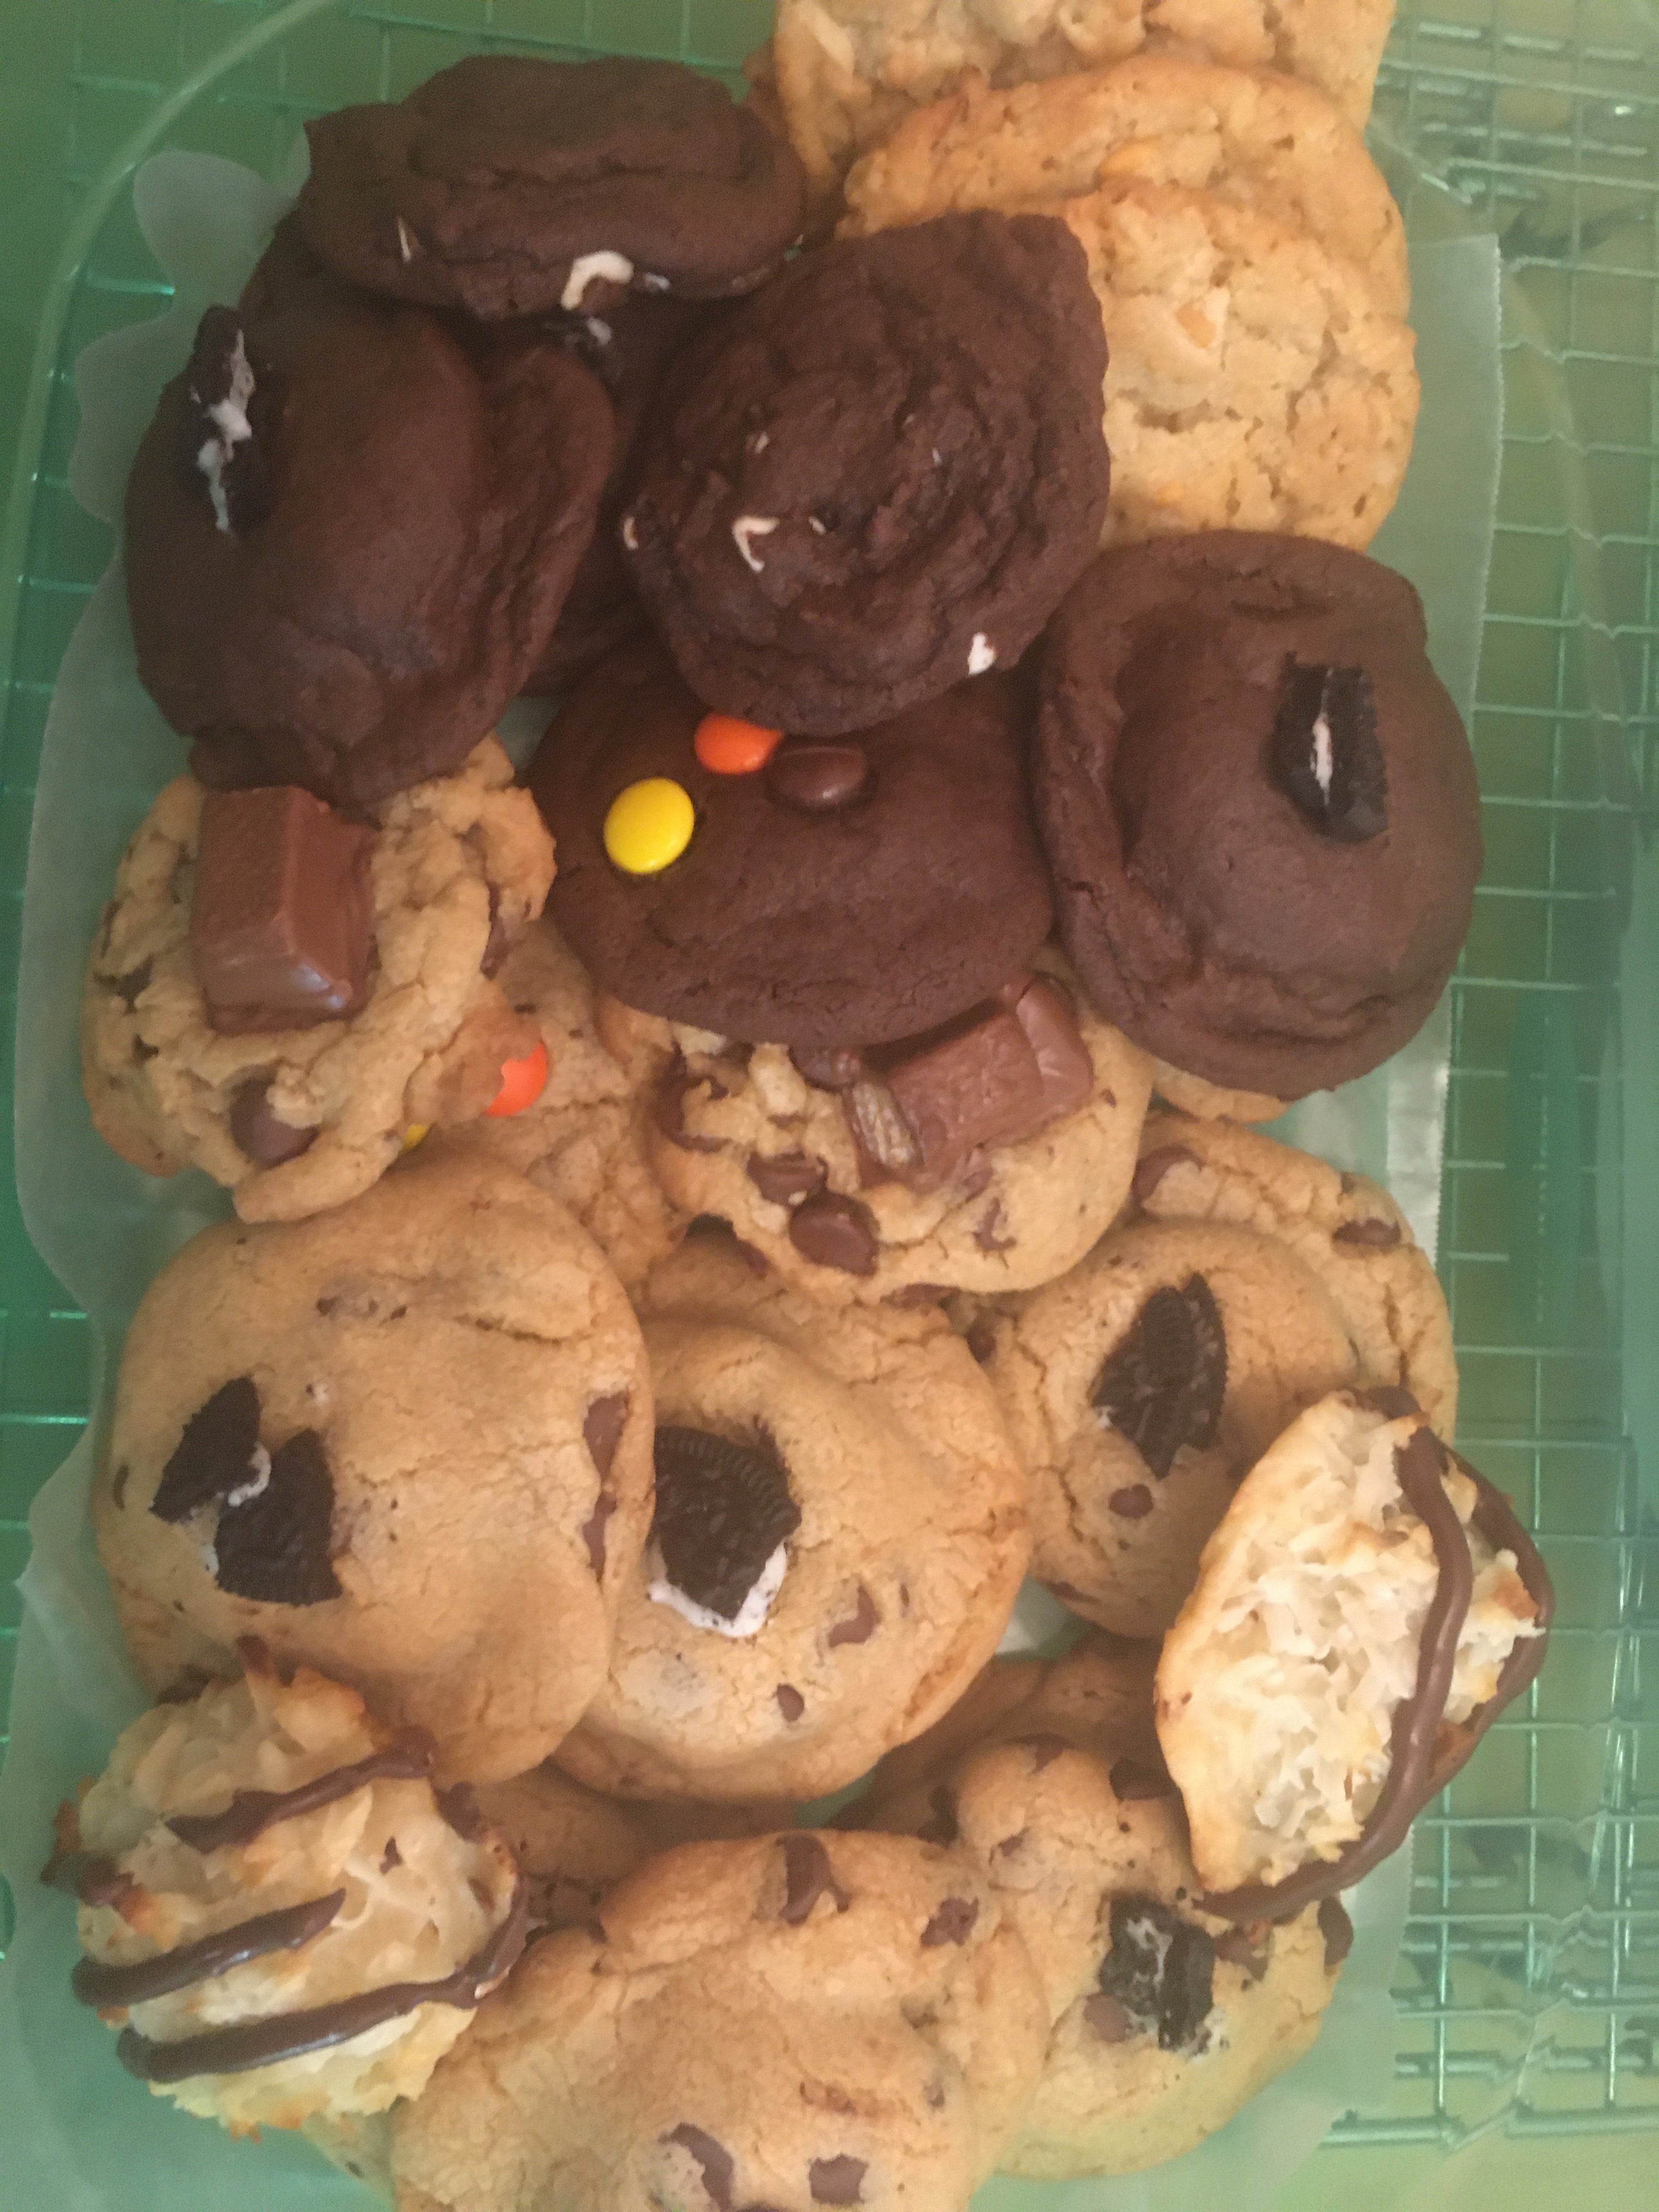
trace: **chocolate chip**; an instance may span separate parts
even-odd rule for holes
[[[1028,1826],[1000,1840],[994,1847],[994,1856],[1007,1858],[1018,1854],[1029,1841],[1030,1831]]]
[[[1334,1971],[1347,1957],[1352,1948],[1354,1933],[1350,1916],[1336,1897],[1328,1896],[1320,1901],[1317,1910],[1317,1924],[1325,1942],[1324,1964],[1328,1972]]]
[[[222,1385],[187,1421],[178,1444],[164,1466],[149,1510],[169,1524],[180,1524],[203,1508],[248,1480],[258,1443],[261,1401],[252,1377],[238,1376]]]
[[[1362,668],[1300,664],[1287,662],[1283,693],[1269,746],[1268,768],[1271,779],[1320,832],[1343,842],[1362,842],[1381,835],[1388,826],[1386,762],[1377,737],[1375,696],[1369,674]]]
[[[715,2138],[691,2124],[684,2122],[660,2139],[684,2148],[698,2165],[709,2198],[720,2212],[732,2212],[732,2192],[734,2171],[732,2157]]]
[[[775,1692],[775,1699],[784,1721],[792,1723],[799,1720],[805,1711],[805,1699],[796,1688],[787,1684],[779,1684]]]
[[[692,1153],[714,1154],[722,1150],[721,1139],[692,1135],[684,1131],[684,1104],[686,1093],[696,1082],[682,1057],[677,1056],[662,1076],[654,1101],[653,1117],[659,1133],[678,1148]]]
[[[1002,1233],[1008,1224],[1006,1210],[1001,1200],[997,1199],[987,1210],[975,1227],[975,1241],[981,1249],[988,1253],[999,1253],[1012,1249],[1017,1240]]]
[[[124,1462],[115,1472],[112,1486],[112,1503],[116,1510],[124,1509],[125,1492],[131,1473],[130,1465]]]
[[[762,1277],[769,1273],[770,1264],[765,1255],[751,1243],[733,1235],[731,1238],[732,1248],[751,1273]]]
[[[272,1111],[269,1104],[270,1080],[256,1077],[241,1085],[234,1097],[229,1118],[230,1136],[246,1157],[259,1167],[274,1167],[301,1156],[317,1139],[318,1127],[301,1127],[285,1122]]]
[[[1183,1164],[1199,1164],[1197,1155],[1183,1145],[1173,1145],[1156,1148],[1142,1155],[1138,1163],[1131,1183],[1132,1196],[1137,1203],[1144,1206],[1155,1192],[1164,1176],[1175,1168]]]
[[[1149,1488],[1144,1485],[1135,1485],[1116,1490],[1110,1494],[1108,1503],[1112,1512],[1121,1518],[1137,1520],[1151,1513],[1154,1502]]]
[[[942,2109],[946,2101],[946,2090],[944,2083],[937,2080],[930,2080],[925,2087],[924,2096],[930,2108],[936,2110]]]
[[[929,1801],[931,1810],[930,1818],[916,1830],[918,1840],[947,1846],[956,1842],[959,1833],[955,1797],[947,1785],[938,1785],[931,1790]]]
[[[850,2206],[861,2203],[861,2188],[867,2168],[866,2161],[843,2154],[829,2159],[812,2160],[808,2170],[809,2189],[813,2202],[833,2206]]]
[[[1369,1218],[1342,1224],[1334,1233],[1334,1242],[1373,1249],[1392,1249],[1401,1243],[1401,1231],[1397,1224],[1382,1218]]]
[[[1121,1802],[1143,1802],[1164,1797],[1175,1794],[1175,1785],[1166,1769],[1126,1756],[1113,1763],[1108,1778],[1114,1794]]]
[[[393,1837],[388,1839],[380,1863],[380,1870],[383,1875],[390,1872],[404,1863],[396,1840]]]
[[[584,1420],[584,1439],[595,1468],[602,1479],[608,1476],[626,1422],[629,1404],[629,1393],[609,1394],[591,1401]]]
[[[1086,2000],[1082,2012],[1085,2021],[1101,2041],[1111,2045],[1128,2040],[1136,2031],[1135,2024],[1123,2005],[1115,1997],[1103,1994],[1096,1994]]]
[[[808,813],[830,813],[846,808],[861,794],[869,779],[869,763],[863,748],[856,744],[785,743],[773,753],[763,772],[768,793],[776,802]]]
[[[149,985],[153,973],[153,960],[146,959],[112,983],[111,988],[114,994],[122,1000],[129,1014],[135,1010],[137,1000]]]
[[[867,1642],[879,1623],[879,1614],[866,1589],[860,1583],[854,1610],[851,1616],[831,1626],[827,1633],[826,1644],[830,1649],[843,1644],[859,1645]]]
[[[764,1200],[784,1206],[822,1191],[827,1181],[828,1165],[821,1158],[799,1151],[770,1155],[750,1154],[745,1170]]]
[[[227,1505],[221,1514],[215,1539],[216,1585],[226,1593],[261,1602],[303,1607],[342,1595],[331,1559],[334,1486],[320,1438],[310,1430],[299,1432],[272,1454],[265,1486],[240,1505]]]
[[[950,1286],[927,1283],[918,1283],[905,1286],[890,1294],[884,1302],[887,1305],[902,1310],[916,1310],[934,1309],[951,1294]]]
[[[1227,1363],[1224,1331],[1218,1307],[1204,1277],[1194,1274],[1179,1289],[1161,1286],[1147,1301],[1126,1338],[1103,1364],[1090,1398],[1100,1417],[1137,1449],[1156,1477],[1167,1478],[1177,1452],[1186,1444],[1206,1448],[1215,1441],[1226,1384]]]
[[[827,1894],[832,1899],[838,1914],[848,1911],[851,1897],[837,1884],[828,1853],[821,1839],[810,1832],[787,1836],[783,1840],[786,1889],[785,1900],[779,1917],[788,1925],[799,1925],[808,1918],[819,1899]]]
[[[813,1264],[866,1278],[876,1273],[880,1244],[870,1210],[859,1201],[826,1189],[806,1200],[793,1214],[789,1226],[790,1239],[803,1256]]]
[[[789,1058],[809,1085],[838,1093],[851,1089],[865,1072],[863,1056],[857,1049],[850,1048],[790,1048]]]
[[[966,1332],[965,1341],[971,1355],[981,1366],[988,1365],[994,1356],[996,1343],[995,1325],[988,1316],[982,1314],[975,1316]]]
[[[966,1942],[978,1919],[980,1908],[978,1900],[953,1896],[944,1901],[925,1926],[921,1939],[922,1948],[938,1948],[946,1944],[961,1945]]]
[[[1239,1967],[1252,1983],[1259,1981],[1267,1970],[1270,1954],[1269,1950],[1258,1943],[1245,1928],[1231,1928],[1212,1940],[1216,1959]]]
[[[598,1496],[593,1511],[581,1527],[580,1533],[587,1550],[592,1571],[596,1579],[602,1579],[605,1565],[608,1522],[617,1508],[617,1498],[608,1491],[602,1488]]]
[[[1143,1895],[1114,1898],[1110,1916],[1111,1948],[1098,1972],[1099,1988],[1104,1995],[1116,1998],[1136,2025],[1157,2026],[1159,2047],[1168,2051],[1203,2047],[1204,2024],[1212,2007],[1213,1946],[1208,1936],[1158,1900]]]
[[[692,1427],[664,1425],[655,1431],[656,1499],[652,1535],[660,1552],[667,1580],[696,1603],[728,1620],[735,1619],[771,1555],[800,1526],[800,1513],[790,1492],[787,1471],[769,1441],[747,1445]]]
[[[1037,1733],[1017,1740],[1022,1746],[1030,1750],[1033,1755],[1033,1772],[1041,1772],[1055,1759],[1072,1747],[1069,1740],[1064,1736],[1054,1733]]]

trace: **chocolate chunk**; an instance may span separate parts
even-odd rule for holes
[[[628,1392],[606,1395],[591,1401],[584,1420],[584,1439],[597,1471],[602,1479],[608,1476],[626,1422],[630,1401]]]
[[[275,1167],[299,1157],[309,1149],[319,1133],[318,1127],[297,1127],[283,1121],[270,1108],[270,1079],[256,1077],[241,1085],[234,1097],[229,1118],[230,1136],[246,1158],[260,1167]]]
[[[805,1711],[805,1699],[796,1688],[787,1684],[779,1684],[775,1692],[775,1699],[784,1721],[792,1723],[799,1720]]]
[[[851,805],[863,792],[869,779],[869,762],[864,749],[856,744],[821,744],[785,743],[774,752],[763,770],[768,793],[777,802],[809,813],[835,813]]]
[[[1157,1148],[1141,1155],[1131,1182],[1131,1194],[1136,1203],[1144,1206],[1156,1190],[1164,1176],[1174,1168],[1184,1163],[1198,1164],[1197,1155],[1183,1146],[1173,1145]]]
[[[1212,1940],[1215,1956],[1218,1960],[1239,1967],[1251,1982],[1259,1981],[1267,1970],[1270,1957],[1270,1933],[1263,1923],[1262,1930],[1267,1944],[1258,1943],[1245,1927],[1232,1928]]]
[[[153,960],[146,959],[112,983],[111,988],[114,994],[122,1000],[129,1014],[135,1010],[137,999],[148,987],[153,974]]]
[[[785,1868],[786,1895],[779,1917],[787,1924],[799,1925],[806,1920],[821,1896],[830,1895],[838,1913],[847,1911],[852,1899],[836,1881],[828,1853],[821,1838],[809,1832],[787,1836],[782,1844]]]
[[[1208,1936],[1156,1899],[1143,1895],[1114,1899],[1110,1916],[1111,1948],[1100,1969],[1097,1981],[1103,1994],[1117,1998],[1134,2022],[1149,2027],[1156,2024],[1160,2048],[1169,2051],[1201,2047],[1201,2033],[1212,2005],[1213,1946]]]
[[[190,922],[191,956],[213,1027],[226,1033],[290,1030],[354,1014],[366,1002],[372,941],[372,910],[368,866],[374,831],[348,822],[308,792],[290,786],[207,793],[204,800]]]
[[[938,1785],[931,1791],[929,1801],[931,1810],[930,1818],[915,1831],[919,1840],[945,1845],[955,1844],[960,1832],[954,1795],[948,1786]]]
[[[808,1199],[793,1212],[789,1226],[790,1240],[804,1257],[812,1263],[864,1278],[875,1273],[880,1244],[869,1209],[859,1201],[826,1189]]]
[[[268,1478],[262,1488],[239,1505],[228,1504],[221,1514],[215,1540],[216,1585],[226,1593],[261,1602],[300,1607],[322,1602],[343,1595],[331,1565],[333,1484],[319,1437],[309,1430],[299,1432],[272,1454]]]
[[[1126,1756],[1113,1763],[1108,1778],[1114,1794],[1121,1802],[1143,1802],[1174,1795],[1176,1786],[1166,1769]]]
[[[260,1404],[258,1390],[251,1377],[240,1376],[224,1384],[188,1419],[179,1443],[166,1463],[149,1510],[170,1525],[182,1523],[210,1502],[222,1498],[250,1480],[258,1442]]]
[[[1002,1233],[1006,1226],[1006,1212],[1002,1201],[997,1199],[986,1211],[975,1226],[975,1241],[981,1249],[988,1253],[997,1253],[1012,1249],[1017,1240]]]
[[[1386,762],[1377,737],[1375,697],[1370,677],[1364,669],[1300,664],[1289,660],[1268,757],[1269,777],[1318,830],[1340,842],[1364,842],[1382,834],[1388,826]]]
[[[799,1151],[770,1155],[750,1153],[746,1166],[747,1174],[764,1200],[785,1206],[823,1190],[828,1177],[827,1164],[818,1157]]]
[[[1014,1003],[1013,1011],[1036,1057],[1046,1121],[1073,1113],[1088,1101],[1095,1085],[1094,1064],[1081,1036],[1071,999],[1058,984],[1044,977],[1032,981]]]
[[[1113,1491],[1108,1501],[1110,1510],[1120,1517],[1137,1521],[1151,1513],[1154,1502],[1149,1488],[1145,1485],[1138,1484]]]
[[[791,1047],[789,1057],[799,1074],[813,1087],[835,1092],[848,1091],[860,1078],[864,1071],[863,1055],[852,1048],[812,1048]]]
[[[1372,1249],[1393,1249],[1401,1243],[1401,1232],[1398,1224],[1382,1218],[1369,1218],[1342,1224],[1333,1234],[1334,1242]]]
[[[199,323],[185,374],[186,403],[180,410],[177,462],[180,477],[192,494],[202,493],[211,507],[218,530],[238,537],[256,527],[270,512],[274,499],[262,438],[272,408],[270,373],[257,374],[247,353],[243,327],[234,310],[216,306],[206,312]]]
[[[855,2157],[845,2154],[811,2161],[808,2173],[810,2193],[814,2203],[835,2206],[848,2206],[860,2203],[862,2185],[866,2171],[866,2162]]]
[[[592,1571],[597,1580],[603,1577],[605,1565],[608,1521],[617,1509],[617,1498],[608,1491],[602,1488],[598,1496],[593,1511],[581,1527],[580,1534],[587,1550]]]
[[[801,1515],[790,1492],[787,1471],[768,1440],[748,1446],[694,1427],[663,1425],[655,1431],[656,1503],[651,1534],[661,1554],[666,1579],[694,1602],[729,1620],[736,1618],[773,1553],[799,1528]]]
[[[660,2139],[665,2143],[673,2143],[687,2150],[699,2166],[708,2197],[719,2212],[732,2212],[732,2193],[734,2169],[732,2155],[710,2135],[690,2123],[683,2123]]]
[[[921,1939],[922,1948],[936,1948],[947,1944],[961,1945],[966,1942],[978,1919],[980,1908],[978,1900],[953,1896],[946,1899],[925,1925]]]
[[[890,1294],[883,1301],[886,1305],[902,1310],[921,1310],[935,1309],[951,1294],[951,1286],[927,1283],[918,1283],[904,1286]]]
[[[1090,1397],[1097,1414],[1138,1450],[1155,1476],[1166,1479],[1179,1449],[1188,1444],[1205,1449],[1215,1442],[1226,1384],[1227,1363],[1224,1332],[1218,1308],[1205,1279],[1194,1273],[1182,1288],[1161,1287],[1149,1298],[1124,1340],[1103,1364]]]
[[[1103,1994],[1097,1994],[1088,1998],[1084,2004],[1083,2016],[1086,2023],[1100,2040],[1110,2045],[1128,2040],[1136,2031],[1135,2024],[1123,2005],[1115,1997]]]
[[[858,1645],[867,1642],[879,1623],[879,1614],[866,1589],[860,1583],[854,1612],[851,1616],[831,1626],[827,1633],[826,1644],[830,1649],[844,1644]]]
[[[1354,1933],[1350,1916],[1336,1897],[1328,1896],[1320,1901],[1317,1910],[1317,1924],[1325,1942],[1324,1963],[1327,1972],[1333,1972],[1346,1959],[1352,1948]]]
[[[662,1077],[655,1098],[653,1117],[659,1132],[679,1149],[693,1153],[714,1154],[722,1149],[721,1139],[688,1134],[684,1125],[684,1103],[686,1093],[696,1082],[682,1057],[677,1056]]]

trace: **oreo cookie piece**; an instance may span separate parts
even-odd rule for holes
[[[1060,933],[1088,992],[1106,1016],[1162,1060],[1217,1085],[1291,1099],[1362,1076],[1408,1042],[1438,1000],[1466,936],[1482,858],[1475,767],[1455,708],[1428,662],[1422,605],[1406,580],[1357,552],[1302,538],[1219,532],[1154,539],[1102,555],[1070,592],[1045,638],[1034,783],[1039,823],[1055,880]]]
[[[1017,663],[1096,546],[1105,516],[1109,469],[1099,410],[1106,347],[1082,249],[1056,218],[956,214],[803,256],[693,354],[678,404],[664,416],[621,529],[639,591],[691,688],[713,708],[805,736],[860,731],[976,674]]]
[[[1129,1334],[1103,1364],[1091,1397],[1098,1416],[1130,1442],[1159,1480],[1168,1477],[1178,1451],[1188,1445],[1206,1450],[1216,1442],[1227,1384],[1226,1340],[1220,1310],[1205,1278],[1194,1273],[1181,1287],[1163,1285],[1151,1295]]]
[[[801,1514],[791,1494],[787,1471],[768,1441],[746,1445],[695,1427],[665,1425],[657,1428],[655,1444],[656,1498],[652,1537],[662,1560],[662,1582],[699,1612],[714,1615],[734,1632],[742,1632],[747,1602],[770,1579],[762,1603],[762,1617],[782,1574],[767,1575],[778,1554],[800,1524]]]
[[[558,843],[559,869],[549,911],[602,988],[629,1006],[741,1039],[820,1049],[918,1036],[988,998],[1025,967],[1051,926],[1050,894],[1030,818],[1022,763],[1027,710],[1015,679],[1000,674],[959,684],[946,697],[858,733],[856,779],[815,745],[799,775],[787,766],[797,745],[787,739],[762,770],[722,775],[703,768],[695,744],[703,710],[661,647],[641,642],[595,668],[556,719],[529,771],[530,785]],[[680,857],[653,873],[629,873],[607,855],[605,825],[623,793],[665,781],[689,797],[695,823]]]
[[[221,787],[291,785],[341,806],[360,808],[462,763],[517,691],[546,645],[594,525],[613,444],[611,404],[594,377],[556,343],[524,337],[467,351],[433,314],[356,295],[319,271],[285,225],[236,311],[212,309],[202,322],[190,366],[166,388],[135,460],[125,501],[125,577],[140,678],[173,727],[194,741],[191,765],[203,781]]]
[[[1206,2023],[1212,2010],[1215,1946],[1209,1934],[1152,1896],[1115,1896],[1110,1908],[1111,1948],[1099,1970],[1099,1990],[1119,2003],[1133,2026],[1156,2028],[1160,2050],[1196,2051],[1207,2045]]]
[[[431,78],[402,101],[347,107],[307,123],[311,169],[298,208],[311,246],[342,275],[375,291],[493,320],[557,309],[599,315],[629,290],[720,298],[761,284],[801,234],[805,179],[793,152],[713,80],[677,64],[617,57],[574,64],[495,54],[471,56]]]

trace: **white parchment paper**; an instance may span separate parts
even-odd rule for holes
[[[16,1126],[19,1192],[33,1241],[91,1317],[97,1346],[94,1423],[36,1502],[10,1717],[11,1748],[0,1778],[0,1866],[15,1896],[16,1934],[0,1972],[0,2198],[35,2212],[362,2212],[363,2192],[294,2137],[242,2144],[179,2113],[118,2068],[109,2033],[69,1994],[76,1947],[71,1903],[38,1884],[56,1806],[103,1764],[116,1734],[142,1707],[86,1527],[85,1502],[121,1334],[144,1286],[173,1249],[228,1209],[223,1195],[198,1174],[156,1182],[125,1166],[93,1133],[78,1082],[76,1018],[82,969],[120,852],[156,790],[182,766],[182,749],[137,683],[118,562],[93,595],[66,653],[46,732],[29,858],[20,982]],[[1398,511],[1374,551],[1411,577],[1426,599],[1436,664],[1462,706],[1472,699],[1495,506],[1499,419],[1498,268],[1494,242],[1476,238],[1422,248],[1412,263],[1425,400],[1413,466]],[[1395,2042],[1389,1984],[1409,1901],[1409,1854],[1401,1853],[1350,1897],[1357,1941],[1314,2051],[1223,2130],[1189,2156],[1139,2178],[1061,2185],[994,2181],[977,2201],[987,2212],[1262,2212],[1338,2115],[1385,2100]],[[182,366],[202,307],[234,298],[286,198],[249,171],[215,158],[169,152],[142,168],[133,187],[139,226],[177,292],[168,313],[99,340],[77,367],[83,422],[70,480],[85,507],[116,523],[131,459],[163,383]],[[1443,1010],[1407,1053],[1364,1082],[1303,1103],[1285,1121],[1292,1140],[1388,1182],[1431,1250],[1436,1237],[1449,1035]],[[1052,1602],[1034,1593],[1010,1645],[1034,1649],[1054,1634]]]

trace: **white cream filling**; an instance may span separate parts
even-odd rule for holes
[[[988,672],[995,665],[998,656],[996,649],[984,633],[976,633],[971,642],[968,662],[969,676],[976,676]]]
[[[731,533],[743,560],[751,571],[757,574],[763,573],[763,564],[752,550],[752,541],[754,538],[769,536],[780,527],[780,518],[745,515],[738,518],[732,526]]]
[[[224,1503],[226,1509],[239,1508],[260,1495],[269,1486],[271,1466],[270,1454],[264,1445],[256,1444],[251,1455],[249,1464],[251,1471],[249,1479],[235,1486],[226,1494]]]
[[[246,410],[255,387],[254,375],[246,353],[243,335],[239,331],[232,357],[230,387],[225,398],[207,408],[208,417],[218,429],[218,437],[207,439],[198,450],[197,465],[206,479],[218,529],[229,535],[233,529],[223,483],[223,473],[237,446],[252,439],[252,428]]]
[[[596,282],[608,281],[623,286],[630,283],[634,275],[634,263],[625,256],[611,249],[600,249],[577,258],[574,262],[560,301],[566,312],[578,313],[588,288]]]
[[[708,1629],[733,1640],[745,1640],[757,1635],[764,1624],[783,1581],[788,1565],[787,1543],[781,1543],[769,1558],[736,1615],[729,1619],[701,1605],[666,1579],[659,1551],[653,1547],[649,1557],[647,1596],[653,1602],[667,1606],[696,1627]]]
[[[1311,765],[1316,780],[1322,794],[1328,799],[1330,793],[1334,765],[1332,732],[1328,715],[1322,710],[1312,725],[1313,751]]]

